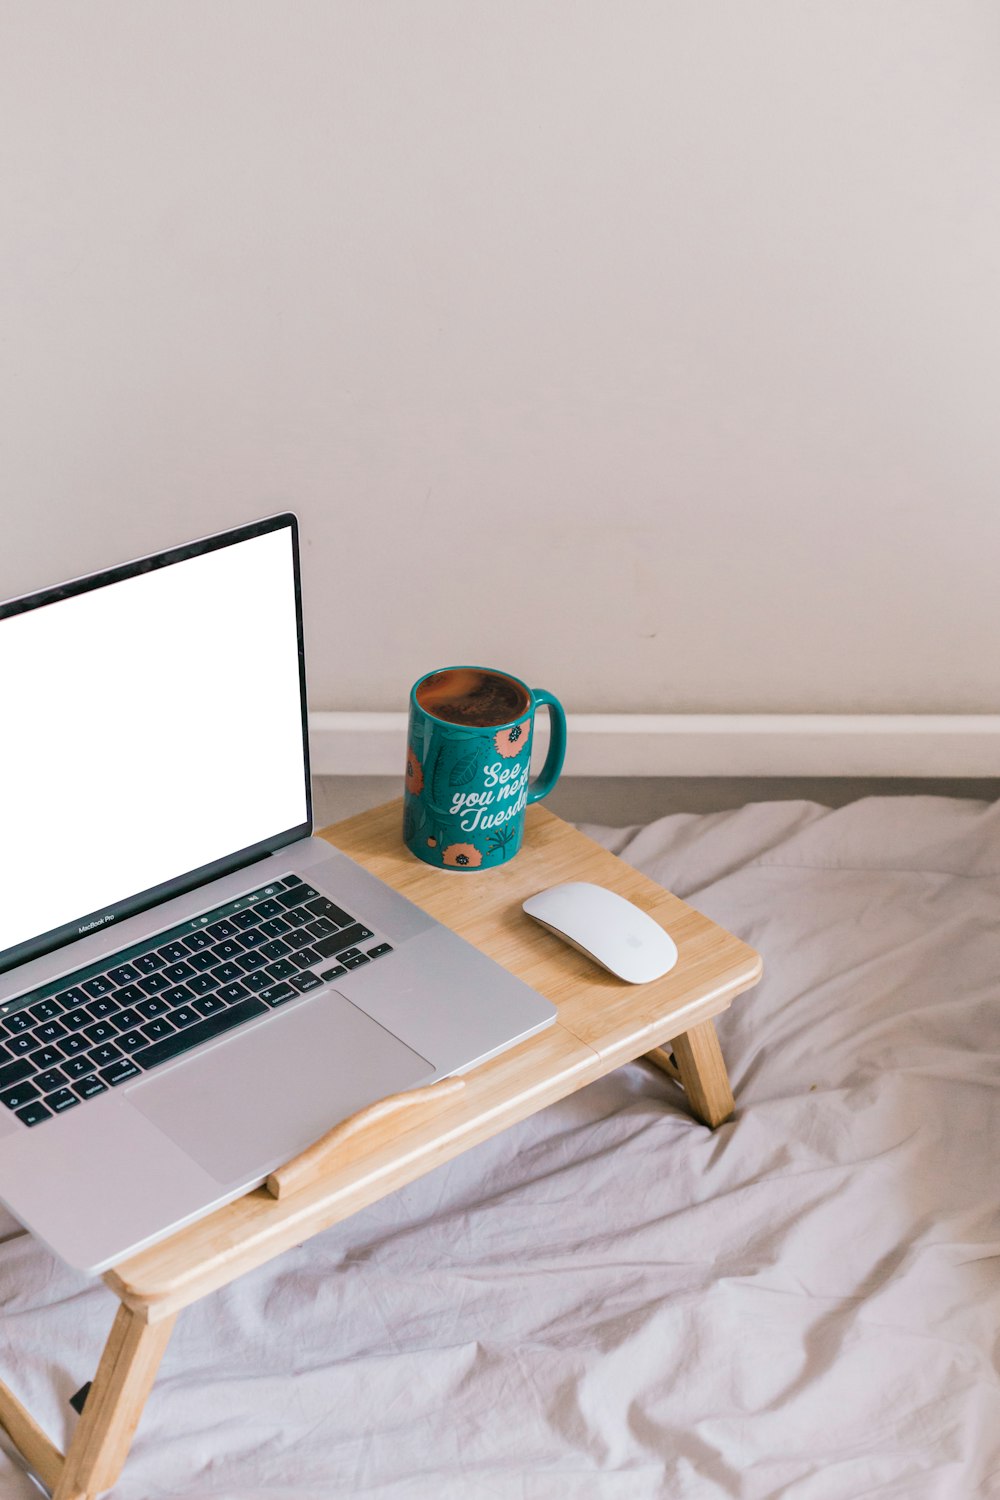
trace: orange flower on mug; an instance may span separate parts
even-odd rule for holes
[[[445,865],[456,867],[479,867],[482,862],[482,853],[473,843],[455,843],[442,850],[442,860]]]
[[[508,729],[499,731],[494,735],[494,744],[497,751],[503,758],[513,758],[524,748],[525,721]]]
[[[413,751],[411,746],[407,748],[405,783],[407,791],[412,795],[416,796],[421,792],[424,782],[422,766]]]

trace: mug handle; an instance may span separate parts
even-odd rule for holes
[[[550,742],[545,762],[540,773],[528,790],[527,803],[531,804],[547,796],[554,788],[562,769],[566,748],[566,718],[564,709],[557,698],[545,690],[532,689],[533,711],[542,706],[549,706]]]

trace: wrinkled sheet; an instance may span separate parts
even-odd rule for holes
[[[1000,1496],[1000,1090],[1000,805],[938,798],[867,799],[835,812],[804,802],[758,804],[711,816],[672,815],[642,829],[588,831],[760,950],[767,974],[717,1025],[739,1103],[736,1118],[713,1134],[690,1119],[672,1082],[642,1062],[617,1071],[182,1314],[116,1494],[122,1500],[333,1500],[544,1500],[744,1497],[748,1500],[949,1500]],[[108,1292],[68,1271],[5,1219],[0,1261],[5,1310],[0,1366],[3,1376],[61,1444],[74,1420],[66,1399],[92,1373],[115,1306]],[[37,1494],[1,1455],[0,1495],[21,1500]]]

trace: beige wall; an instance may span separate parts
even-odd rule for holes
[[[291,504],[303,519],[313,707],[396,708],[417,672],[452,659],[492,660],[556,690],[575,711],[996,711],[1000,702],[1000,429],[995,410],[1000,380],[1000,9],[963,0],[650,0],[270,0],[102,0],[101,5],[5,0],[0,5],[0,445],[3,481],[0,597]]]

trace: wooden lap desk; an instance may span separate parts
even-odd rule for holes
[[[8,1389],[0,1383],[0,1423],[57,1500],[88,1500],[115,1485],[177,1315],[185,1307],[478,1143],[627,1062],[646,1056],[683,1085],[692,1114],[713,1128],[730,1116],[734,1104],[712,1019],[761,977],[761,959],[752,949],[537,804],[528,809],[524,845],[515,859],[498,869],[458,874],[431,869],[412,858],[401,844],[401,803],[395,802],[326,829],[321,835],[546,996],[558,1007],[557,1023],[464,1075],[420,1091],[391,1115],[378,1103],[341,1128],[326,1160],[291,1163],[277,1199],[264,1186],[113,1268],[103,1279],[121,1303],[65,1458]],[[660,980],[637,986],[618,981],[533,922],[520,909],[525,897],[564,880],[589,880],[614,889],[654,916],[672,935],[680,952],[676,967]]]

